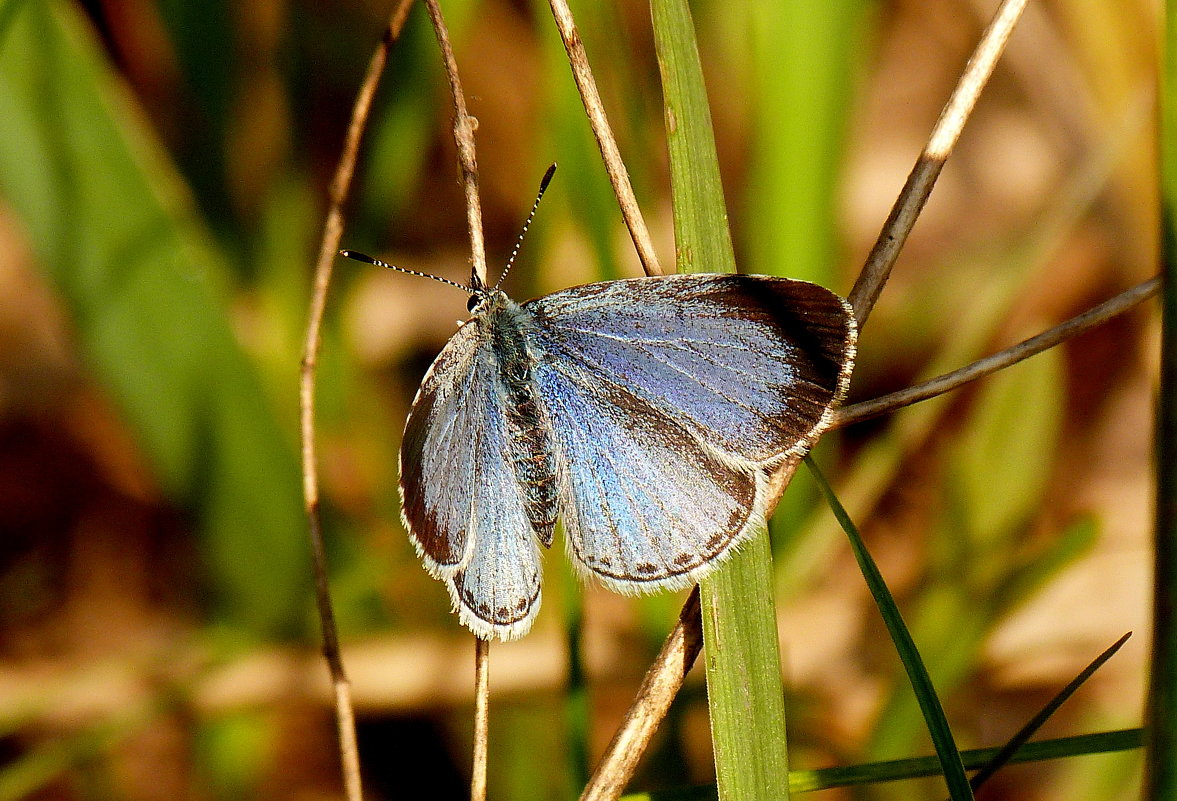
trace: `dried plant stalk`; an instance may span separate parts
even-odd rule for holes
[[[1160,277],[1154,277],[1055,327],[1004,350],[951,372],[914,386],[870,400],[853,404],[837,411],[832,427],[842,427],[938,396],[1017,363],[1102,324],[1113,318],[1130,310],[1160,290]]]
[[[317,359],[321,346],[321,329],[333,267],[343,228],[343,205],[351,185],[360,142],[370,110],[372,100],[386,64],[389,51],[401,34],[412,0],[402,0],[391,16],[380,44],[371,58],[353,108],[343,148],[330,188],[330,203],[316,263],[311,301],[300,371],[300,427],[304,506],[309,526],[317,604],[323,640],[322,649],[333,686],[341,761],[346,795],[349,801],[362,801],[362,790],[350,685],[342,661],[328,584],[325,551],[322,535],[315,432],[315,399]]]
[[[487,780],[489,733],[489,641],[475,637],[475,695],[472,762],[473,766],[470,791],[471,801],[486,801],[487,793]]]
[[[639,758],[666,713],[703,646],[700,616],[699,590],[697,585],[689,595],[680,613],[679,620],[671,631],[655,661],[655,665],[663,665],[664,669],[648,671],[635,699],[608,747],[608,753],[635,753]],[[580,797],[581,801],[602,801],[619,797],[633,774],[638,762],[636,758],[619,764],[616,769],[603,772],[599,767]]]
[[[424,0],[442,53],[444,66],[451,92],[453,107],[453,130],[466,198],[468,229],[471,246],[472,287],[487,286],[487,270],[478,183],[478,173],[474,133],[476,120],[469,116],[447,27],[437,0]],[[475,707],[471,786],[470,791],[472,801],[485,801],[487,792],[489,725],[489,642],[475,637]]]
[[[478,172],[474,134],[477,121],[468,114],[466,102],[459,78],[456,61],[450,41],[448,32],[437,0],[424,0],[442,53],[444,66],[451,92],[453,119],[453,130],[467,206],[468,230],[471,246],[472,286],[484,286],[487,282],[487,269],[481,207],[478,186]]]
[[[585,50],[566,0],[550,0],[551,9],[568,57],[570,66],[592,130],[598,144],[606,170],[618,201],[624,221],[629,231],[646,275],[662,275],[663,270],[659,262],[649,233],[631,185],[628,172],[623,162],[590,67]]]
[[[861,329],[869,316],[911,231],[931,192],[940,173],[994,68],[1028,0],[1004,0],[984,33],[933,129],[925,148],[919,156],[849,296]]]

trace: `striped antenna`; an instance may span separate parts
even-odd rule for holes
[[[459,288],[468,293],[474,294],[475,290],[471,287],[448,279],[431,274],[400,267],[383,261],[353,250],[341,250],[338,255],[354,260],[416,276],[428,278]]]
[[[541,200],[557,168],[557,163],[551,163],[541,180],[537,196],[523,226],[518,238],[507,261],[503,271],[495,285],[496,289],[500,286],[513,265],[515,261],[529,227],[536,213]]]

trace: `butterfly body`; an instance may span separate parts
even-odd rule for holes
[[[461,326],[427,372],[408,418],[401,454],[401,486],[405,524],[428,570],[446,584],[461,621],[481,637],[515,638],[529,630],[540,602],[540,545],[551,546],[555,519],[563,520],[570,557],[580,570],[619,592],[638,593],[687,586],[698,581],[766,523],[769,472],[785,460],[803,454],[823,430],[846,391],[855,350],[856,326],[847,302],[817,285],[785,279],[734,275],[679,275],[588,284],[517,305],[498,289],[472,288],[471,319]]]
[[[528,346],[528,329],[534,324],[530,314],[499,290],[486,290],[475,307],[476,324],[485,326],[490,347],[483,352],[493,359],[502,389],[502,405],[506,418],[510,457],[524,501],[528,519],[536,536],[545,547],[551,547],[557,513],[556,481],[549,424],[534,381],[533,372],[537,357]]]

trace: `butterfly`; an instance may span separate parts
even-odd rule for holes
[[[580,572],[625,595],[683,588],[698,582],[766,524],[769,473],[787,459],[803,455],[826,428],[848,389],[857,340],[856,320],[847,301],[821,286],[799,280],[735,274],[679,274],[586,284],[520,303],[474,277],[468,287],[470,319],[462,323],[427,371],[409,412],[400,457],[402,513],[406,529],[429,573],[444,583],[461,622],[480,638],[515,639],[530,631],[541,602],[541,546],[551,548],[557,519],[562,520],[569,556]],[[381,266],[392,266],[352,250],[341,255]]]

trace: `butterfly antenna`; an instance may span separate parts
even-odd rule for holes
[[[351,250],[341,250],[338,255],[357,261],[386,268],[408,274],[432,279],[461,289],[469,293],[473,291],[471,287],[448,279],[431,274],[400,267],[369,256],[363,253]]]
[[[503,281],[513,265],[520,250],[523,240],[536,213],[541,200],[557,168],[557,163],[551,163],[541,180],[536,198],[513,248],[502,273],[495,285],[496,289]]]

